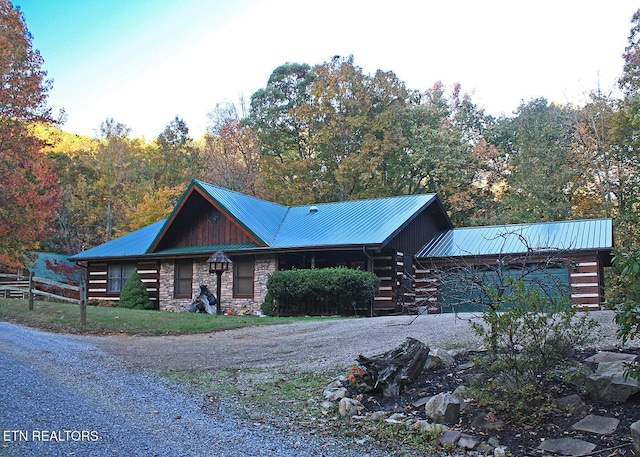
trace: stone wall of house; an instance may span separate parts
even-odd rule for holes
[[[259,311],[266,295],[267,290],[266,285],[269,274],[277,270],[278,265],[276,258],[265,256],[260,256],[255,259],[254,274],[254,298],[233,298],[233,274],[232,269],[222,274],[221,291],[222,312],[231,311],[235,314],[243,312],[255,313]],[[200,285],[207,285],[210,292],[216,295],[217,279],[216,274],[209,274],[209,265],[204,261],[195,261],[193,267],[193,284],[192,298],[186,299],[174,299],[174,261],[162,262],[160,270],[160,289],[159,293],[160,309],[179,312],[184,310],[200,294]]]

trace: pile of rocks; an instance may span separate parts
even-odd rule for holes
[[[445,449],[455,449],[499,456],[513,454],[515,450],[507,449],[495,436],[489,438],[491,430],[501,431],[505,424],[491,411],[474,411],[469,422],[463,427],[460,415],[468,408],[471,399],[469,389],[462,384],[453,389],[417,399],[411,406],[422,409],[423,413],[419,416],[403,412],[378,410],[369,412],[362,402],[364,395],[353,395],[354,376],[340,376],[324,389],[322,407],[328,413],[336,408],[340,416],[350,418],[355,421],[362,420],[383,421],[415,431],[427,433],[435,439],[435,443]],[[619,418],[589,413],[589,408],[582,398],[600,402],[625,402],[640,392],[640,384],[634,379],[625,376],[626,364],[636,358],[635,354],[626,354],[610,348],[599,352],[585,360],[576,370],[582,374],[580,395],[574,394],[557,399],[557,408],[576,420],[561,438],[540,439],[540,444],[536,452],[566,455],[584,455],[592,452],[599,446],[578,437],[583,436],[609,435],[618,432]],[[431,350],[424,370],[432,370],[444,367],[458,374],[475,367],[471,362],[455,366],[455,353],[435,348]],[[636,455],[640,455],[640,421],[632,424],[629,431],[630,437],[627,445],[635,447]]]

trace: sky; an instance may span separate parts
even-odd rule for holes
[[[209,120],[207,115],[220,103],[248,104],[252,94],[266,85],[272,70],[287,62],[322,64],[336,55],[353,56],[355,64],[371,75],[378,69],[394,72],[409,88],[424,91],[440,80],[449,87],[457,82],[488,115],[510,115],[524,102],[541,96],[552,102],[583,104],[588,93],[599,88],[606,93],[614,90],[623,65],[622,56],[631,27],[632,14],[640,7],[632,0],[439,0],[179,0],[9,0],[21,10],[33,40],[32,47],[40,51],[48,77],[54,81],[48,103],[55,113],[63,107],[68,118],[62,130],[95,137],[102,122],[109,117],[130,127],[133,135],[154,140],[177,115],[185,121],[194,139],[205,133]]]

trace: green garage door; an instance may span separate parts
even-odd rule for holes
[[[545,265],[535,264],[505,266],[500,270],[486,266],[468,266],[443,269],[440,276],[438,295],[439,304],[443,312],[466,312],[481,311],[488,300],[486,291],[504,289],[507,283],[506,278],[522,279],[527,286],[540,290],[543,295],[556,298],[561,297],[570,297],[569,284],[569,273],[566,265],[558,263]]]

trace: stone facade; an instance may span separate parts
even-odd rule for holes
[[[222,313],[230,311],[236,314],[243,312],[255,313],[259,311],[266,295],[267,289],[266,285],[269,274],[277,270],[278,263],[276,258],[268,256],[260,256],[255,258],[254,269],[254,289],[253,298],[237,298],[233,296],[233,273],[232,269],[222,274],[221,295]],[[182,299],[174,298],[174,261],[161,263],[160,272],[160,280],[159,295],[160,309],[178,312],[183,311],[200,294],[200,285],[207,285],[210,292],[216,294],[217,278],[215,274],[209,274],[209,264],[205,261],[193,261],[192,297],[188,299]]]

